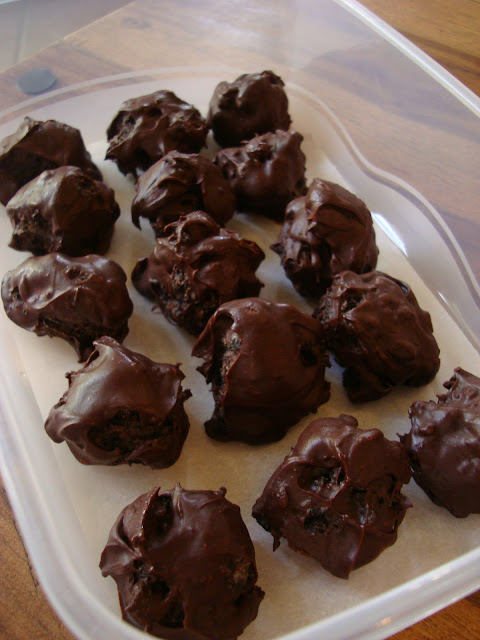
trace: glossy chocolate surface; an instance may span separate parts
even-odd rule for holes
[[[193,355],[204,359],[204,364],[198,369],[212,385],[215,407],[212,417],[205,424],[207,434],[212,438],[225,441],[236,440],[257,444],[280,440],[291,426],[295,424],[305,415],[315,410],[329,399],[329,383],[323,379],[328,358],[325,352],[322,328],[319,322],[290,305],[271,302],[260,298],[248,298],[223,304],[211,318],[194,346]]]
[[[171,91],[161,90],[151,94],[131,99],[123,103],[119,111],[107,129],[108,146],[106,158],[115,162],[122,173],[136,176],[147,169],[171,150],[177,150],[186,153],[198,153],[204,145],[208,129],[205,121],[197,109],[179,98]]]
[[[456,517],[463,518],[472,513],[480,513],[480,378],[460,368],[456,368],[452,378],[443,385],[448,390],[446,394],[439,395],[437,401],[417,401],[410,406],[409,415],[412,424],[410,432],[400,437],[408,452],[413,472],[413,478],[435,504],[446,508]]]
[[[132,220],[136,226],[140,227],[139,218],[144,217],[149,220],[157,237],[162,235],[165,227],[170,223],[176,221],[180,216],[199,210],[204,211],[223,227],[235,212],[235,197],[228,183],[217,166],[206,157],[196,154],[183,154],[173,150],[147,170],[137,181],[137,191],[132,204]]]
[[[204,328],[209,318],[221,304],[233,299],[257,296],[263,285],[254,274],[265,255],[255,242],[244,239],[235,232],[222,228],[204,212],[197,211],[183,216],[165,229],[165,236],[157,239],[155,247],[149,257],[139,260],[132,274],[132,282],[141,294],[156,302],[166,317],[174,324],[181,326],[194,335],[198,335]]]
[[[102,182],[94,180],[77,167],[65,166],[56,169],[45,171],[24,186],[12,197],[7,206],[7,212],[13,227],[12,239],[9,246],[15,249],[31,251],[35,255],[41,255],[52,252],[60,252],[73,256],[79,256],[93,253],[104,254],[109,248],[115,222],[121,214],[112,189]]]
[[[110,337],[103,337],[94,342],[94,350],[83,368],[67,374],[69,389],[50,412],[45,424],[46,433],[57,443],[65,441],[76,458],[84,464],[100,464],[111,465],[141,463],[154,468],[164,468],[172,465],[178,458],[189,429],[189,421],[183,406],[191,392],[182,390],[181,382],[185,378],[178,365],[158,363],[139,353],[131,351]]]
[[[10,199],[21,187],[44,171],[66,165],[77,166],[95,180],[102,180],[102,176],[86,149],[79,130],[70,126],[53,120],[44,121],[37,121],[25,116],[17,131],[0,141],[0,202],[6,205]]]
[[[233,82],[222,82],[218,84],[210,101],[207,123],[212,130],[216,141],[222,147],[237,146],[250,139],[255,135],[275,131],[279,129],[286,130],[290,127],[291,119],[288,112],[288,99],[284,89],[284,83],[281,78],[271,71],[266,70],[260,73],[242,74]]]
[[[253,517],[274,537],[274,550],[279,546],[281,538],[286,538],[291,549],[312,557],[319,561],[323,567],[337,577],[348,578],[351,571],[370,562],[396,541],[398,529],[411,502],[401,493],[402,485],[409,482],[411,474],[406,453],[400,443],[387,440],[379,429],[360,430],[356,418],[341,414],[338,418],[322,418],[314,421],[304,430],[295,446],[271,476],[262,494],[253,507]]]
[[[225,491],[185,490],[178,485],[171,491],[161,491],[158,487],[139,497],[122,511],[112,529],[100,563],[103,575],[113,577],[117,584],[124,619],[143,630],[168,640],[235,640],[255,617],[264,593],[255,583],[257,579],[254,548],[238,507],[225,499]]]
[[[255,137],[243,146],[224,149],[217,153],[215,162],[221,169],[236,195],[239,211],[259,213],[278,221],[283,221],[286,206],[291,200],[304,194],[306,190],[305,175],[305,156],[300,148],[303,137],[298,132],[278,130],[274,133],[267,133]]]
[[[317,298],[323,294],[332,282],[333,276],[344,270],[349,270],[359,273],[364,273],[376,268],[378,253],[371,213],[360,199],[339,185],[316,178],[310,186],[306,195],[290,202],[286,210],[284,224],[277,243],[271,247],[280,256],[282,266],[298,292],[305,296]]]
[[[51,253],[46,255],[29,258],[4,276],[1,291],[4,307],[8,316],[15,324],[40,336],[44,335],[61,337],[70,343],[76,351],[80,361],[85,361],[93,350],[93,341],[105,335],[109,335],[121,342],[128,333],[128,320],[134,309],[126,287],[126,274],[118,264],[107,258],[95,255],[74,258],[58,253]]]
[[[332,284],[323,297],[314,315],[320,319],[325,329],[328,347],[334,355],[336,361],[345,368],[343,382],[350,400],[354,402],[374,400],[386,394],[396,385],[423,386],[434,378],[440,366],[438,345],[434,337],[430,314],[419,307],[417,300],[408,285],[378,271],[360,275],[350,271],[344,271],[334,277]]]

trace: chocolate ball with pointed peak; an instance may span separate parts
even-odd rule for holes
[[[257,296],[263,284],[254,273],[265,256],[257,243],[242,238],[239,234],[221,227],[204,212],[198,211],[186,215],[166,227],[164,237],[158,238],[150,256],[138,261],[132,273],[132,282],[139,292],[156,303],[170,322],[185,329],[194,335],[201,333],[210,317],[221,304],[234,299]]]
[[[79,167],[94,180],[102,180],[102,176],[96,165],[92,162],[79,130],[68,125],[53,120],[37,121],[26,116],[17,130],[12,134],[0,141],[0,202],[6,205],[15,193],[24,185],[44,171],[68,165]]]
[[[178,484],[172,491],[166,491],[156,488],[138,498],[124,509],[113,526],[101,558],[100,567],[104,576],[112,576],[117,584],[123,619],[144,631],[168,640],[235,640],[256,617],[264,592],[256,585],[257,577],[254,548],[238,507],[225,498],[226,490],[185,490]]]
[[[80,361],[86,360],[94,348],[93,341],[107,334],[121,342],[128,333],[128,320],[132,313],[133,306],[126,287],[126,274],[116,262],[105,257],[94,255],[73,258],[59,253],[50,253],[43,256],[36,256],[29,258],[4,276],[1,289],[2,298],[6,314],[15,324],[40,336],[60,337],[67,341],[76,351]]]
[[[123,174],[132,174],[136,177],[152,165],[170,151],[175,150],[185,153],[197,153],[204,147],[208,130],[205,120],[194,106],[185,102],[176,96],[172,91],[160,90],[151,94],[131,99],[123,103],[119,111],[107,129],[107,136],[109,144],[106,154],[106,159],[113,160]]]
[[[310,316],[287,304],[274,303],[260,298],[248,298],[225,303],[217,309],[194,346],[192,354],[205,360],[199,370],[211,384],[215,403],[213,415],[205,424],[207,434],[214,439],[225,441],[236,440],[252,444],[259,444],[281,440],[291,426],[329,399],[329,383],[324,380],[325,368],[328,364],[321,324]]]
[[[444,383],[447,393],[439,395],[437,403],[433,401],[417,401],[410,406],[409,415],[411,422],[411,431],[399,438],[405,446],[410,460],[415,482],[420,486],[434,503],[447,509],[455,516],[459,518],[467,517],[470,513],[480,513],[480,378],[460,368],[456,368],[450,380]]]
[[[260,73],[242,74],[234,81],[230,83],[225,81],[218,84],[210,101],[207,124],[212,129],[215,140],[222,147],[237,146],[250,139],[255,135],[274,131],[278,129],[287,130],[292,122],[288,110],[288,100],[282,79],[271,71],[266,70]]]
[[[317,559],[324,568],[337,577],[348,578],[351,571],[372,561],[385,549],[396,542],[398,528],[411,504],[401,492],[402,485],[409,482],[411,474],[406,453],[401,443],[387,440],[379,429],[360,430],[356,418],[346,415],[335,418],[322,418],[314,421],[304,430],[295,446],[272,475],[253,508],[253,517],[274,537],[274,550],[279,546],[281,538],[285,538],[293,550]]]
[[[376,270],[365,274],[357,274],[351,271],[343,271],[335,276],[330,287],[322,298],[314,314],[321,322],[325,331],[328,348],[340,366],[344,367],[343,382],[349,398],[353,402],[363,402],[377,399],[390,392],[395,385],[404,385],[417,387],[425,385],[435,377],[440,365],[439,348],[433,334],[433,329],[429,313],[421,309],[413,292],[407,284]]]
[[[196,154],[186,154],[175,151],[171,151],[147,170],[137,181],[137,191],[132,203],[132,220],[136,227],[140,227],[140,217],[148,218],[157,238],[163,234],[165,227],[182,216],[197,210],[204,211],[222,226],[234,215],[236,202],[233,191],[217,166],[206,157]]]
[[[56,169],[45,171],[21,188],[10,200],[7,206],[7,212],[13,227],[13,233],[9,246],[15,249],[31,251],[35,255],[44,255],[45,253],[58,252],[73,256],[80,256],[90,254],[104,254],[109,248],[115,222],[121,213],[115,198],[113,190],[104,183],[93,179],[77,167],[65,166]]]

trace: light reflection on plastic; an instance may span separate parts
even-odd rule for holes
[[[381,228],[386,234],[395,244],[402,252],[406,257],[408,254],[406,246],[395,230],[391,225],[381,214],[372,212],[372,215],[375,221]]]
[[[376,628],[381,628],[385,626],[390,624],[392,622],[392,618],[391,617],[387,617],[381,620],[376,624]]]

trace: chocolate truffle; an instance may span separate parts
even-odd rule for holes
[[[279,546],[282,536],[286,539],[290,548],[318,560],[324,568],[337,577],[348,578],[351,571],[372,561],[385,549],[396,542],[398,528],[411,504],[401,492],[402,485],[409,482],[411,475],[406,452],[400,443],[387,440],[379,429],[360,430],[356,418],[341,414],[338,418],[324,418],[313,421],[302,433],[295,447],[274,472],[253,508],[253,516],[274,538],[274,550]]]
[[[439,348],[434,337],[430,315],[419,307],[416,298],[408,285],[383,273],[375,271],[360,275],[350,271],[344,271],[334,277],[331,287],[327,290],[313,316],[320,318],[325,329],[328,347],[333,353],[338,364],[345,368],[343,382],[350,400],[356,402],[378,399],[389,392],[394,385],[423,386],[434,378],[439,368]]]
[[[292,199],[304,194],[306,190],[305,177],[305,156],[300,148],[303,137],[298,132],[278,130],[274,133],[268,133],[255,137],[243,146],[230,148],[219,151],[214,161],[221,169],[236,195],[238,210],[255,213],[259,213],[278,221],[283,221],[286,206]]]
[[[376,245],[371,213],[360,199],[339,185],[316,178],[312,183],[306,195],[290,202],[285,213],[285,220],[278,242],[271,247],[281,258],[282,266],[298,292],[304,296],[317,298],[325,293],[332,281],[333,276],[345,270],[363,273],[373,270],[377,264],[378,250]]]
[[[225,441],[237,440],[252,444],[259,444],[280,440],[291,426],[329,399],[329,383],[324,380],[325,367],[329,364],[325,351],[322,328],[319,322],[289,305],[271,302],[260,298],[248,298],[225,303],[212,316],[193,348],[193,355],[204,359],[204,364],[198,369],[211,384],[215,403],[214,414],[205,424],[207,434],[214,439]]]
[[[114,192],[104,183],[93,179],[77,167],[65,166],[45,171],[21,188],[10,200],[7,206],[7,213],[14,229],[10,245],[14,249],[31,251],[34,255],[41,255],[52,252],[60,252],[73,256],[86,255],[90,253],[103,254],[108,250],[113,232],[115,222],[120,214],[119,206],[115,201]]]
[[[101,556],[100,567],[104,576],[112,576],[117,584],[123,618],[140,629],[168,640],[235,640],[249,623],[255,619],[265,593],[256,585],[257,575],[254,548],[238,507],[225,498],[226,491],[186,490],[177,485],[173,491],[162,491],[158,487],[139,497],[122,511],[112,529],[106,546]]]
[[[181,381],[185,378],[178,365],[157,363],[142,355],[126,348],[110,337],[105,336],[93,342],[94,349],[84,367],[78,371],[68,373],[69,389],[52,409],[45,423],[45,430],[52,440],[58,443],[65,441],[76,458],[83,464],[98,464],[111,465],[141,463],[154,468],[164,468],[172,465],[178,458],[189,429],[189,421],[184,409],[184,402],[191,395],[189,391],[182,390]]]
[[[184,154],[173,150],[167,154],[144,173],[137,181],[137,191],[132,204],[132,219],[136,227],[140,227],[139,220],[141,216],[148,219],[157,237],[162,235],[166,225],[177,220],[180,216],[198,210],[203,210],[222,226],[232,217],[235,211],[235,197],[231,188],[218,167],[206,157],[196,154]]]
[[[177,150],[186,153],[197,153],[204,146],[208,129],[205,121],[196,108],[180,99],[171,91],[161,90],[151,94],[128,100],[124,102],[108,128],[107,133],[109,144],[105,159],[114,160],[123,174],[137,175],[148,168],[171,150]]]
[[[413,403],[410,407],[411,432],[399,437],[407,449],[413,472],[413,478],[435,504],[446,508],[456,517],[463,518],[472,513],[480,513],[480,378],[460,368],[456,368],[451,379],[443,385],[449,392],[438,396],[438,402],[430,401],[421,401]]]
[[[118,264],[107,258],[95,255],[74,258],[58,253],[52,253],[29,258],[3,277],[1,292],[6,315],[16,324],[40,336],[61,337],[71,344],[77,352],[80,361],[85,361],[93,350],[93,341],[105,335],[111,336],[121,342],[128,333],[128,320],[134,309],[126,287],[126,274]]]
[[[91,159],[90,155],[87,151],[79,130],[68,125],[60,123],[54,120],[37,121],[25,116],[17,131],[0,141],[0,200],[5,206],[10,199],[21,187],[44,171],[67,165],[77,166],[94,180],[102,180],[102,175]]]
[[[271,71],[240,75],[233,83],[222,82],[217,85],[210,102],[207,123],[212,130],[216,141],[221,147],[237,146],[258,134],[273,132],[278,129],[285,130],[289,128],[291,121],[288,111],[288,100],[282,79]]]
[[[165,237],[158,238],[150,256],[138,261],[132,274],[132,282],[141,294],[156,302],[168,320],[195,335],[200,333],[215,310],[223,303],[234,299],[257,296],[263,285],[254,274],[265,255],[255,242],[244,239],[235,232],[222,228],[204,212],[198,211],[181,217],[178,221],[167,226],[165,230]]]

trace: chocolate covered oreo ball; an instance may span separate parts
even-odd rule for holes
[[[438,401],[419,401],[412,404],[409,410],[411,425],[410,432],[400,437],[407,450],[413,472],[413,478],[435,504],[446,508],[456,517],[463,518],[472,513],[480,513],[480,378],[460,368],[456,368],[451,379],[443,385],[449,392],[438,396]]]
[[[348,578],[351,571],[372,561],[385,549],[396,542],[398,529],[410,504],[409,500],[401,493],[402,485],[409,482],[411,474],[406,453],[400,443],[387,440],[379,429],[360,430],[356,418],[341,414],[338,418],[324,418],[313,421],[304,431],[293,449],[271,476],[262,494],[253,507],[253,517],[274,537],[274,550],[279,546],[281,538],[285,538],[290,548],[319,561],[324,568],[337,577]]]
[[[77,167],[66,166],[56,169],[45,171],[21,188],[10,200],[7,206],[7,212],[13,227],[13,235],[9,246],[15,249],[31,251],[35,255],[41,255],[52,252],[60,252],[73,256],[105,253],[109,248],[115,222],[120,214],[119,205],[115,202],[114,191],[102,182],[93,179]]]
[[[325,330],[329,350],[333,352],[336,361],[344,368],[343,382],[350,400],[354,402],[374,400],[386,394],[396,385],[423,386],[434,378],[440,366],[438,345],[434,337],[430,315],[419,307],[415,296],[408,285],[385,274],[377,271],[359,275],[351,271],[344,271],[334,277],[331,286],[321,300],[313,316],[319,318]]]
[[[86,149],[81,135],[78,129],[54,120],[38,121],[25,117],[16,132],[0,141],[0,200],[5,206],[10,199],[21,187],[44,171],[66,165],[77,166],[94,180],[102,180],[102,176]]]
[[[132,282],[141,294],[156,302],[168,320],[195,335],[200,333],[215,310],[223,303],[233,299],[257,296],[263,285],[254,274],[265,255],[255,242],[244,239],[235,232],[222,228],[204,212],[197,211],[181,217],[178,221],[167,226],[164,237],[158,238],[150,257],[139,260],[132,274]]]
[[[304,296],[319,298],[331,284],[333,276],[345,270],[363,273],[373,270],[377,264],[378,250],[376,243],[371,213],[360,199],[339,185],[316,178],[312,183],[306,195],[290,202],[286,210],[284,224],[277,243],[271,247],[281,257],[281,263],[287,276],[292,282],[297,291]]]
[[[280,440],[291,426],[329,399],[329,383],[324,380],[325,367],[329,364],[325,351],[321,323],[289,305],[271,302],[260,298],[248,298],[223,304],[211,318],[193,348],[193,355],[203,359],[205,363],[198,369],[211,384],[215,403],[213,415],[205,424],[207,434],[214,439],[225,441],[237,440],[252,444],[258,444]]]
[[[238,507],[225,498],[225,491],[185,490],[178,485],[171,491],[162,491],[156,488],[138,498],[121,512],[111,531],[107,544],[101,556],[100,567],[104,576],[112,576],[117,584],[123,618],[144,631],[168,640],[235,640],[256,617],[264,592],[256,585],[257,575],[254,548]]]
[[[305,156],[299,147],[304,137],[294,131],[283,131],[279,130],[274,133],[268,133],[255,137],[243,146],[230,148],[219,151],[214,161],[221,169],[236,195],[238,210],[255,213],[259,213],[278,221],[283,221],[287,204],[293,199],[305,193],[306,189],[305,178]]]
[[[171,222],[177,221],[180,216],[199,210],[205,211],[222,226],[232,217],[235,211],[235,197],[228,183],[217,166],[207,158],[197,154],[183,154],[173,150],[147,170],[137,181],[137,191],[132,204],[132,220],[136,226],[140,227],[139,221],[142,216],[148,219],[157,237],[162,235],[165,227]]]
[[[221,147],[237,146],[258,134],[273,132],[278,129],[285,130],[289,128],[291,121],[288,111],[288,100],[282,79],[271,71],[264,71],[260,73],[243,74],[232,83],[224,82],[218,83],[210,102],[207,123],[212,130],[216,141]]]
[[[137,175],[148,168],[171,150],[177,150],[186,153],[197,153],[204,146],[208,129],[205,121],[197,109],[179,98],[171,91],[162,90],[124,102],[108,128],[107,135],[109,144],[105,158],[116,162],[121,173]]]
[[[107,258],[95,255],[74,258],[58,253],[51,253],[44,256],[30,257],[3,277],[1,292],[5,313],[15,324],[40,336],[61,337],[71,344],[77,352],[80,361],[85,361],[93,350],[93,340],[108,335],[121,342],[128,333],[128,320],[132,313],[133,307],[126,286],[126,274],[118,264]]]
[[[103,337],[93,343],[94,349],[84,367],[78,371],[68,373],[69,389],[51,410],[45,424],[46,433],[57,443],[65,441],[76,458],[83,464],[98,464],[111,465],[141,463],[154,468],[164,468],[172,465],[178,458],[189,429],[189,421],[184,409],[184,403],[191,393],[182,389],[181,382],[185,378],[178,365],[158,363],[141,354],[131,351],[110,337]]]

